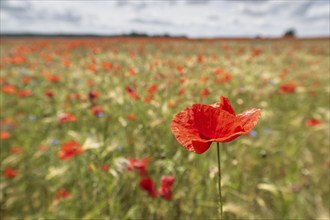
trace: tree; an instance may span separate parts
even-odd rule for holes
[[[295,35],[295,30],[294,29],[290,29],[286,31],[283,36],[285,38],[295,38],[296,34]]]

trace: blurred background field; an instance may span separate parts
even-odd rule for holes
[[[219,96],[227,96],[238,113],[250,108],[261,108],[262,116],[254,130],[249,134],[221,146],[223,188],[225,216],[229,219],[329,219],[329,102],[329,39],[300,40],[291,38],[274,40],[253,39],[229,40],[194,40],[183,38],[1,38],[1,128],[1,152],[0,215],[5,219],[37,218],[42,219],[97,219],[101,218],[118,219],[215,219],[217,215],[217,178],[216,149],[213,145],[205,154],[199,155],[186,151],[175,139],[170,130],[170,124],[174,115],[193,103],[211,104],[219,101]],[[147,173],[159,189],[161,176],[175,176],[175,181],[172,190],[172,198],[152,197],[140,187],[139,173],[129,168],[132,158],[137,160],[148,158]],[[82,147],[81,153],[63,159],[63,145],[73,140]]]

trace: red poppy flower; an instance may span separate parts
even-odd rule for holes
[[[98,98],[100,95],[101,94],[97,91],[90,91],[88,94],[89,99],[92,100]]]
[[[28,90],[21,90],[19,91],[18,92],[18,96],[22,98],[25,97],[33,96],[32,95],[32,91]]]
[[[209,89],[205,88],[204,87],[201,91],[201,97],[203,98],[207,97],[210,93]]]
[[[98,116],[102,116],[103,112],[103,108],[100,106],[94,106],[90,108],[90,112],[94,115],[100,117]]]
[[[296,88],[296,84],[293,82],[289,82],[282,84],[280,87],[279,93],[281,94],[285,94],[294,93]]]
[[[260,55],[261,55],[262,51],[259,49],[253,48],[251,52],[251,58],[256,57]]]
[[[145,103],[150,103],[152,98],[153,98],[153,95],[147,95],[144,100]]]
[[[140,184],[139,184],[142,189],[148,192],[151,197],[156,197],[157,195],[158,194],[156,189],[154,183],[150,177],[146,177],[140,180]]]
[[[185,92],[185,88],[180,88],[178,93],[179,95],[183,95]]]
[[[62,145],[61,149],[58,153],[57,155],[59,159],[64,160],[69,160],[73,158],[73,157],[78,155],[82,153],[83,153],[84,149],[80,146],[80,144],[74,141],[70,141]]]
[[[17,176],[18,174],[18,170],[11,168],[7,168],[3,171],[3,175],[8,179],[11,179]]]
[[[218,76],[215,80],[216,83],[223,83],[230,82],[232,78],[232,75],[229,73],[225,73],[222,75]]]
[[[9,132],[5,131],[4,131],[0,133],[0,139],[3,140],[9,139],[11,135]]]
[[[8,94],[15,94],[16,92],[16,87],[13,85],[4,85],[2,88],[2,92]]]
[[[200,154],[208,150],[212,142],[228,142],[235,139],[241,135],[249,133],[254,128],[260,117],[261,113],[260,109],[254,109],[247,110],[240,114],[236,115],[228,99],[221,96],[221,103],[216,103],[212,105],[196,104],[192,105],[176,115],[173,119],[171,126],[171,129],[178,142],[184,146],[188,150]]]
[[[105,164],[101,166],[101,169],[106,172],[109,170],[110,166],[111,165]]]
[[[19,154],[21,152],[21,148],[19,147],[14,147],[10,149],[10,153],[13,154]]]
[[[128,158],[129,164],[128,162],[127,168],[128,170],[132,170],[134,169],[138,170],[140,176],[143,177],[147,176],[147,168],[149,160],[148,156],[147,158],[141,159],[142,160],[137,160],[130,158]]]
[[[147,90],[149,94],[155,94],[158,90],[158,86],[154,84],[154,85],[149,86]]]
[[[127,86],[129,87],[125,87],[127,88],[125,89],[127,93],[131,98],[136,100],[140,99],[140,98],[136,90],[135,85],[134,87],[130,86]]]
[[[50,98],[52,98],[54,96],[54,92],[50,90],[48,90],[44,92],[44,95]]]
[[[113,67],[114,66],[110,63],[105,61],[103,63],[102,61],[102,66],[104,70],[110,71]]]
[[[15,55],[15,56],[11,58],[11,63],[14,64],[22,64],[26,62],[27,61],[25,57],[19,55]]]
[[[72,114],[70,113],[66,113],[64,114],[59,117],[59,121],[61,124],[69,122],[74,122],[76,121],[76,117]]]
[[[137,117],[136,116],[135,114],[130,114],[127,116],[129,120],[134,121],[135,121]]]
[[[24,77],[20,80],[25,84],[29,84],[32,79],[31,77],[27,76]]]
[[[175,176],[162,176],[160,185],[159,194],[161,196],[165,199],[167,200],[171,200],[172,198],[172,193],[171,189],[174,183],[175,178],[173,177]]]
[[[59,200],[62,199],[70,198],[71,197],[71,193],[65,189],[63,188],[61,188],[57,190],[55,197],[55,199]]]
[[[91,63],[87,65],[87,68],[94,73],[96,73],[97,72],[97,68],[96,64],[92,63]]]
[[[313,127],[321,124],[321,120],[320,122],[318,119],[312,118],[310,120],[309,118],[306,122],[306,125],[310,127]]]
[[[70,68],[71,64],[70,60],[66,59],[67,60],[63,60],[62,62],[64,66],[68,68],[69,66]]]
[[[48,73],[46,73],[45,76],[47,81],[55,83],[58,83],[60,80],[60,76],[54,74]]]
[[[199,54],[197,58],[198,62],[201,62],[199,63],[203,62],[204,59],[202,54]]]

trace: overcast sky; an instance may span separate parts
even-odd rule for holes
[[[112,0],[106,1],[90,0],[1,0],[0,16],[1,20],[0,33],[64,33],[83,34],[87,33],[98,34],[116,34],[129,33],[133,31],[154,34],[185,35],[191,37],[210,37],[253,36],[259,35],[264,36],[281,36],[288,28],[294,28],[300,37],[321,36],[330,36],[329,24],[330,8],[330,0],[266,0],[262,1],[250,0],[243,1],[225,0]]]

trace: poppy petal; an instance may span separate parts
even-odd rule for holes
[[[222,96],[220,97],[221,103],[219,108],[232,114],[235,115],[235,111],[234,110],[230,103],[229,99],[225,97]]]
[[[187,150],[188,150],[195,153],[200,154],[201,154],[208,150],[210,146],[213,143],[209,141],[207,142],[191,141],[191,144],[187,146],[185,146]]]
[[[208,143],[209,142],[205,136],[212,135],[212,126],[209,125],[212,123],[205,123],[205,120],[207,120],[207,117],[202,115],[209,113],[212,114],[212,107],[200,104],[196,104],[192,106],[185,109],[174,117],[171,124],[171,128],[172,132],[179,143],[185,147],[189,151],[197,153],[201,153],[207,150],[212,142]],[[199,132],[203,130],[203,133]]]
[[[258,121],[261,115],[261,111],[262,110],[253,108],[245,111],[236,116],[237,119],[240,123],[243,128],[245,133],[247,133],[251,131],[254,128]]]
[[[228,98],[221,96],[220,97],[220,102],[212,104],[213,105],[209,105],[213,107],[213,108],[217,108],[225,111],[233,115],[235,115],[235,113],[233,107],[232,107]]]

